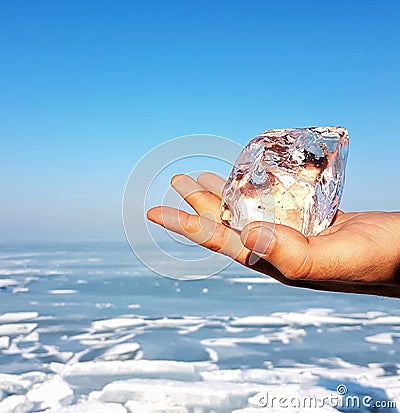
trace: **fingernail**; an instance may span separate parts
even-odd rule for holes
[[[272,240],[274,232],[274,226],[270,224],[266,223],[260,225],[256,227],[251,227],[251,224],[244,228],[241,234],[241,240],[244,245],[251,250],[260,253],[265,253]]]
[[[147,219],[151,221],[152,222],[159,224],[160,222],[160,218],[158,213],[157,215],[157,207],[155,207],[150,209],[149,209],[146,214],[147,215]]]

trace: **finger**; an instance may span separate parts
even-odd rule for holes
[[[245,266],[247,257],[250,253],[243,245],[240,239],[240,235],[231,229],[223,225],[202,216],[201,217],[189,214],[184,211],[168,207],[156,207],[151,209],[146,213],[149,220],[170,230],[184,236],[192,241],[213,251],[219,252],[232,258]]]
[[[338,210],[332,222],[332,224],[325,230],[321,232],[330,234],[340,229],[340,225],[341,225],[347,221],[354,218],[360,214],[359,212],[355,212],[345,213],[341,211]],[[339,228],[338,226],[339,223]]]
[[[216,222],[220,222],[219,212],[220,208],[220,199],[215,195],[205,189],[190,176],[178,174],[171,179],[171,185],[199,215],[203,214]]]
[[[333,279],[345,281],[351,279],[351,266],[352,258],[350,252],[354,249],[346,244],[346,238],[336,234],[326,235],[306,238],[303,234],[285,225],[273,224],[265,222],[253,222],[244,228],[241,234],[241,240],[247,248],[259,254],[264,259],[268,261],[289,279],[300,280],[326,280]]]
[[[147,213],[147,217],[151,221],[183,236],[213,251],[221,253],[230,257],[240,263],[266,275],[270,276],[287,285],[297,286],[304,286],[308,282],[301,280],[294,280],[287,278],[276,268],[270,263],[243,246],[238,233],[221,224],[218,224],[205,218],[191,215],[183,211],[168,207],[157,207],[150,209]]]
[[[197,179],[197,182],[203,187],[215,195],[216,195],[221,198],[222,196],[222,192],[225,184],[225,180],[213,173],[207,172],[200,174]]]
[[[205,218],[191,215],[183,211],[168,207],[157,207],[150,209],[147,213],[147,217],[151,221],[183,236],[213,251],[219,252],[232,258],[241,264],[247,266],[272,277],[279,281],[289,285],[293,285],[298,282],[285,277],[271,264],[263,259],[258,255],[253,253],[243,245],[240,239],[240,235],[236,232],[222,224],[218,224]]]

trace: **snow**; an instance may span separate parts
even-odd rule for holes
[[[257,284],[265,284],[278,283],[278,281],[271,277],[266,276],[264,277],[241,277],[229,278],[228,281],[235,283]]]
[[[363,324],[370,325],[400,325],[400,317],[398,316],[380,316],[382,317],[377,317],[367,321]]]
[[[72,289],[56,289],[52,290],[48,290],[48,293],[54,295],[64,295],[75,294],[79,291]]]
[[[27,397],[23,395],[11,395],[0,402],[0,413],[28,413],[33,409],[34,405],[31,401],[29,401]]]
[[[228,382],[243,383],[255,383],[269,385],[301,384],[310,388],[317,383],[318,379],[316,376],[299,371],[296,369],[281,369],[277,368],[273,369],[263,369],[240,369],[218,370],[201,372],[201,376],[204,381],[211,382],[215,381],[220,382],[224,381]]]
[[[203,324],[206,320],[202,318],[194,317],[172,318],[165,317],[163,318],[152,320],[148,320],[147,323],[150,327],[163,326],[161,327],[170,326],[194,326],[198,325]]]
[[[18,281],[17,281],[13,279],[6,278],[2,278],[1,280],[0,278],[0,288],[4,288],[6,287],[18,285]]]
[[[115,402],[124,403],[131,401],[159,406],[164,406],[164,409],[169,408],[185,406],[190,412],[193,409],[206,408],[209,410],[218,409],[218,411],[230,411],[235,408],[244,407],[248,404],[248,398],[255,393],[262,390],[263,386],[255,384],[250,385],[246,384],[228,382],[199,382],[193,383],[168,380],[157,380],[157,385],[151,380],[141,380],[132,379],[128,380],[116,381],[107,385],[100,391],[95,391],[89,394],[89,401]]]
[[[56,410],[52,410],[48,413],[127,413],[127,409],[123,405],[115,403],[111,403],[91,402],[84,401],[75,405],[58,408]]]
[[[29,292],[29,288],[25,287],[24,287],[16,286],[18,287],[13,287],[12,290],[13,294],[21,293],[25,293]]]
[[[334,325],[358,325],[363,321],[350,317],[343,317],[332,315],[327,314],[327,312],[322,310],[318,311],[309,311],[311,310],[300,313],[291,312],[279,313],[273,313],[272,316],[276,316],[282,318],[282,320],[292,325],[309,326]]]
[[[189,363],[176,361],[144,360],[128,360],[124,361],[93,361],[70,364],[50,363],[50,369],[59,374],[64,378],[80,376],[96,376],[94,377],[104,376],[108,377],[113,376],[126,376],[142,378],[174,379],[179,380],[194,381],[199,379],[199,375],[196,367],[202,367],[201,363]]]
[[[169,407],[164,404],[145,403],[139,402],[132,400],[130,400],[125,403],[125,407],[127,408],[129,413],[190,413],[186,407],[181,406],[177,406]]]
[[[46,270],[34,268],[29,268],[27,269],[22,269],[8,270],[0,269],[0,276],[19,275],[28,275],[32,274],[48,276],[53,275],[62,275],[66,273],[64,272],[57,271],[51,270]]]
[[[114,263],[100,272],[79,268],[73,277],[54,277],[45,281],[31,275],[67,274],[63,268],[50,268],[39,263],[37,268],[29,269],[29,263],[19,263],[25,268],[3,269],[8,275],[0,278],[3,283],[3,306],[0,315],[0,351],[2,371],[11,374],[0,374],[0,412],[87,413],[247,413],[284,411],[274,408],[260,408],[256,403],[260,393],[268,391],[272,394],[297,395],[315,395],[319,399],[335,389],[336,383],[347,383],[357,394],[370,394],[378,399],[400,400],[400,365],[397,346],[400,340],[400,311],[395,304],[374,301],[377,305],[366,305],[362,297],[346,300],[337,295],[294,295],[293,290],[273,285],[274,279],[241,271],[215,277],[199,285],[171,284],[171,290],[178,303],[164,301],[165,295],[150,297],[147,290],[123,290],[128,294],[119,300],[120,289],[125,280],[117,278],[116,289],[112,290]],[[11,293],[26,290],[26,284],[38,282],[25,296]],[[102,294],[90,287],[92,281],[94,286],[107,285]],[[309,409],[283,409],[294,412],[309,413]],[[328,304],[333,308],[308,308],[312,305],[320,307]],[[337,412],[332,408],[326,407],[320,412]],[[137,274],[130,270],[125,275]],[[377,311],[364,311],[374,307]],[[355,340],[356,347],[349,346]]]
[[[36,319],[39,315],[37,312],[9,312],[0,315],[0,324],[9,323],[15,323],[28,320]]]
[[[130,309],[137,309],[141,307],[140,304],[129,304],[127,307]]]
[[[137,343],[123,343],[112,347],[104,352],[100,359],[106,361],[119,360],[123,360],[132,358],[137,353],[141,346]]]
[[[287,327],[279,331],[273,332],[266,334],[248,337],[227,337],[208,339],[201,340],[201,344],[208,346],[221,346],[230,347],[245,343],[254,344],[262,344],[266,345],[271,343],[273,341],[280,341],[284,344],[288,344],[291,339],[297,339],[307,335],[303,329],[295,329]]]
[[[15,343],[17,343],[26,342],[24,343],[31,342],[35,342],[39,341],[39,337],[40,337],[38,330],[35,330],[30,333],[26,335],[19,336],[13,339],[14,344]]]
[[[139,327],[144,325],[147,323],[143,319],[139,318],[117,317],[119,318],[113,318],[95,321],[92,323],[91,327],[96,331],[102,331],[113,330],[121,328],[134,327]]]
[[[40,407],[43,409],[48,408],[52,408],[56,407],[60,405],[66,405],[70,403],[74,400],[74,393],[68,384],[68,383],[58,376],[53,376],[50,380],[34,385],[32,389],[26,395],[29,400],[33,402],[40,403]]]
[[[0,389],[4,391],[9,394],[22,394],[27,392],[31,385],[31,381],[22,377],[18,375],[10,374],[0,374]]]
[[[384,333],[378,333],[378,334],[365,337],[365,341],[378,344],[385,344],[390,345],[394,344],[394,338],[400,338],[400,334],[396,333],[386,332],[382,332]]]
[[[10,337],[6,336],[0,336],[0,349],[7,349],[9,347],[10,343]]]
[[[230,325],[234,327],[269,327],[290,325],[295,326],[320,326],[324,325],[345,326],[357,326],[365,324],[372,324],[390,322],[384,317],[380,317],[380,321],[376,319],[363,319],[352,317],[346,317],[329,314],[331,310],[323,309],[313,309],[303,312],[278,312],[267,315],[254,315],[235,319],[231,321]],[[392,316],[391,321],[396,321]]]
[[[283,326],[289,324],[280,317],[268,316],[248,316],[246,317],[236,319],[231,322],[231,326],[240,327],[260,327],[279,326]]]
[[[36,323],[17,323],[15,324],[0,324],[0,336],[6,335],[9,336],[13,336],[25,334],[25,335],[31,333],[34,329],[38,328]]]

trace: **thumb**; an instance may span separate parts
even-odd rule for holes
[[[252,222],[245,227],[241,233],[241,240],[244,246],[256,253],[275,267],[288,278],[295,279],[305,279],[310,275],[313,265],[313,261],[308,240],[304,235],[294,229],[284,225],[265,222]]]

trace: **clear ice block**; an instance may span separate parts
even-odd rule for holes
[[[348,131],[341,127],[313,127],[269,130],[259,135],[248,143],[239,155],[223,190],[223,199],[221,207],[221,218],[223,223],[237,230],[242,230],[244,226],[253,221],[265,221],[288,225],[308,236],[316,235],[329,226],[338,208],[343,188],[348,148]]]

